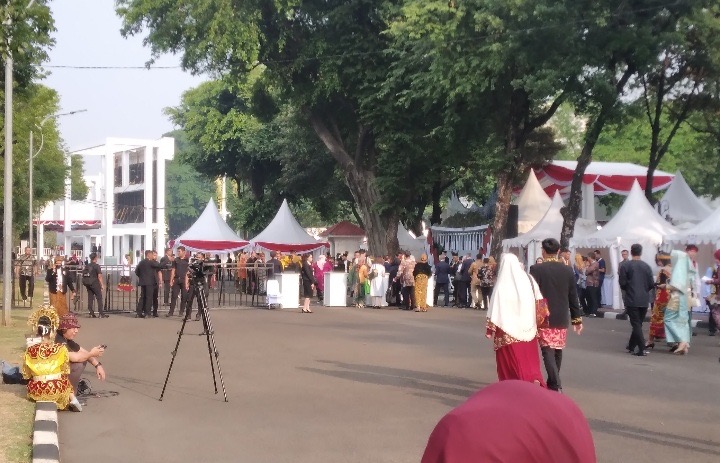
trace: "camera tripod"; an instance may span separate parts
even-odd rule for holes
[[[202,320],[204,330],[200,335],[205,335],[207,342],[213,379],[215,394],[218,393],[217,381],[215,371],[215,366],[217,366],[217,370],[224,397],[224,401],[228,403],[228,399],[219,360],[219,353],[217,349],[214,337],[214,332],[211,319],[209,313],[206,294],[203,280],[194,281],[194,291],[198,291],[199,296],[198,300],[199,304],[198,310]],[[189,310],[192,300],[188,297],[188,307],[180,330],[178,333],[178,337],[175,348],[172,352],[172,358],[159,400],[162,401],[174,362],[185,328],[186,324],[189,319]]]

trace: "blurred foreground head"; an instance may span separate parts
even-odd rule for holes
[[[550,391],[532,383],[512,380],[498,382],[477,392],[464,403],[443,417],[432,432],[421,463],[480,463],[484,462],[523,463],[596,463],[595,449],[589,426],[583,414],[571,399],[554,391]]]

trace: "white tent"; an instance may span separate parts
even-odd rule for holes
[[[556,191],[549,208],[540,221],[529,231],[515,238],[503,240],[503,247],[506,252],[511,248],[523,248],[527,247],[527,261],[528,265],[532,265],[537,258],[541,256],[541,242],[547,238],[553,238],[560,239],[564,219],[561,213],[561,209],[564,205],[560,192]],[[578,238],[587,236],[597,231],[597,226],[596,222],[580,218],[579,217],[576,221],[573,237]]]
[[[518,205],[518,233],[525,233],[529,231],[536,225],[549,209],[552,201],[545,192],[539,182],[534,171],[530,168],[530,173],[527,181],[519,194],[511,204]]]
[[[287,252],[291,251],[304,252],[310,252],[327,246],[326,242],[317,240],[306,232],[304,228],[298,223],[289,208],[287,201],[284,198],[283,202],[275,216],[267,227],[250,241],[253,246],[259,247],[269,251],[278,251]]]
[[[249,243],[237,236],[222,218],[219,213],[215,202],[211,199],[202,213],[192,226],[173,242],[175,247],[182,245],[189,250],[194,251],[220,253],[234,252],[245,248]]]
[[[454,191],[452,191],[449,200],[441,215],[442,221],[456,214],[464,214],[470,212],[479,211],[480,209],[476,204],[471,201],[468,201],[458,197],[457,193]]]
[[[423,236],[415,237],[399,222],[397,236],[399,244],[399,248],[404,251],[407,251],[418,258],[422,253],[427,252],[427,239]]]
[[[610,260],[610,265],[607,269],[606,279],[613,276],[613,307],[621,307],[619,285],[616,277],[621,249],[629,249],[631,245],[637,243],[644,247],[642,259],[655,268],[655,255],[665,236],[677,233],[677,229],[662,218],[647,200],[639,184],[635,181],[623,205],[614,217],[603,228],[592,234],[583,238],[574,238],[569,242],[572,248],[598,249],[607,248]]]
[[[706,219],[712,213],[712,209],[699,199],[690,188],[679,170],[675,175],[674,180],[663,196],[659,203],[660,212],[663,217],[669,217],[675,225],[683,223],[698,223]]]
[[[681,231],[677,233],[666,236],[665,241],[670,243],[685,244],[701,244],[720,245],[720,207],[713,212],[704,220],[690,229]]]

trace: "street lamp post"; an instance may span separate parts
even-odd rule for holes
[[[7,326],[11,325],[12,282],[12,192],[12,156],[13,90],[13,59],[10,47],[12,39],[8,36],[6,40],[7,50],[5,58],[5,137],[4,188],[3,259],[3,310],[2,325]],[[8,11],[8,16],[5,22],[8,31],[11,31],[12,19]],[[30,0],[26,8],[30,8],[36,0]]]
[[[33,244],[33,192],[33,161],[40,153],[44,144],[44,137],[42,131],[43,126],[48,120],[68,115],[73,115],[79,113],[86,112],[86,109],[84,109],[63,113],[59,113],[46,116],[37,126],[41,136],[41,145],[35,153],[33,144],[34,140],[34,135],[32,130],[30,131],[29,142],[29,194],[29,232],[28,245],[32,250]],[[38,249],[37,255],[40,256],[40,249]]]

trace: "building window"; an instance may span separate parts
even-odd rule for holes
[[[129,159],[129,183],[132,185],[140,184],[144,183],[144,149],[138,149],[130,152]]]
[[[144,191],[134,191],[115,194],[115,224],[144,223]]]
[[[122,187],[122,153],[115,153],[114,158],[114,187]]]

